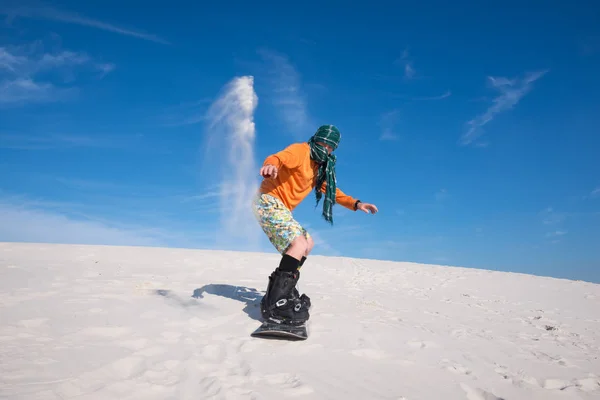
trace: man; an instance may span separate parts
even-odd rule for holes
[[[258,193],[253,202],[253,212],[266,235],[282,257],[279,265],[270,276],[266,293],[261,302],[261,312],[264,320],[278,323],[301,324],[309,319],[310,298],[304,294],[300,296],[295,286],[300,276],[299,271],[313,248],[314,242],[310,235],[292,216],[292,210],[314,189],[318,204],[324,194],[322,215],[327,222],[333,223],[332,210],[334,203],[339,204],[351,210],[375,214],[378,210],[375,205],[362,202],[344,193],[336,186],[335,167],[336,157],[332,153],[339,145],[341,134],[334,125],[322,125],[306,143],[294,143],[283,150],[266,158],[260,171],[263,180]]]

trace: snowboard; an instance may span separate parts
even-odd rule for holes
[[[293,340],[306,340],[308,337],[308,333],[306,323],[299,325],[293,325],[281,324],[265,321],[251,334],[252,337],[263,338],[275,338]]]

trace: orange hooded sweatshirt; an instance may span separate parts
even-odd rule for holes
[[[308,143],[294,143],[278,153],[268,156],[264,161],[263,166],[270,165],[276,166],[278,170],[276,179],[268,178],[263,180],[259,190],[262,193],[269,194],[276,197],[281,200],[291,212],[315,187],[318,170],[318,164],[310,159],[310,147]],[[355,211],[354,206],[356,199],[344,193],[336,186],[336,202],[348,209]],[[320,191],[325,193],[326,187],[326,181]]]

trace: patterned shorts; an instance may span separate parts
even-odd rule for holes
[[[298,237],[302,235],[309,239],[310,235],[293,217],[291,211],[277,198],[267,194],[259,194],[255,198],[253,202],[253,212],[261,227],[268,237],[270,241],[280,254],[284,254],[293,241]]]

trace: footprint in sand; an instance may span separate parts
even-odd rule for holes
[[[258,341],[244,340],[240,345],[238,351],[241,353],[246,353],[255,351],[255,350],[261,346],[261,343]]]
[[[511,372],[508,368],[497,364],[497,369],[496,367],[495,372],[511,383],[518,387],[523,387],[526,385],[530,385],[536,387],[540,387],[540,385],[536,378],[525,374],[521,372],[516,374]]]
[[[205,345],[202,349],[202,355],[206,361],[211,362],[218,363],[222,363],[225,359],[226,354],[224,348],[221,346],[213,344],[208,344],[210,345]]]
[[[110,369],[116,374],[118,379],[128,379],[134,376],[137,376],[143,373],[146,369],[145,364],[145,358],[137,356],[130,356],[118,360],[114,362],[110,365]]]
[[[170,371],[156,371],[148,370],[143,375],[147,382],[153,385],[164,386],[172,386],[180,382],[180,378],[176,375],[171,374]]]
[[[24,327],[29,328],[37,328],[45,324],[49,319],[47,318],[34,318],[36,319],[31,319],[23,320],[19,321],[18,324]]]
[[[295,375],[287,373],[281,373],[277,374],[267,375],[264,378],[269,385],[281,387],[281,393],[285,396],[296,396],[307,395],[314,392],[313,388],[305,384]]]
[[[177,360],[168,360],[164,362],[164,365],[167,370],[172,370],[178,367],[181,363],[181,361]]]
[[[103,337],[112,338],[118,337],[130,333],[131,329],[127,327],[106,327],[100,326],[102,327],[93,327],[87,328],[81,331],[81,334],[93,336],[99,336]]]
[[[386,358],[386,354],[382,351],[377,349],[372,349],[366,348],[364,349],[357,349],[352,351],[352,354],[359,357],[362,357],[375,360],[380,360]]]
[[[407,342],[407,345],[412,348],[419,349],[432,348],[437,347],[437,344],[433,342],[425,341],[410,341],[412,342]]]
[[[178,342],[181,336],[181,333],[179,332],[164,332],[160,334],[165,340],[166,341],[170,343],[174,343]]]
[[[440,363],[440,367],[441,367],[453,373],[460,375],[471,375],[472,371],[468,368],[447,358],[443,358]]]
[[[585,392],[589,392],[593,391],[600,390],[600,380],[596,377],[588,377],[590,378],[586,378],[577,380],[577,385],[581,390]]]
[[[144,348],[148,345],[149,341],[149,340],[144,338],[140,338],[138,339],[124,340],[118,343],[120,346],[133,350],[140,350]]]
[[[463,366],[459,364],[448,366],[447,365],[446,369],[451,372],[462,375],[471,375],[472,371],[466,367]]]
[[[506,400],[482,389],[470,387],[470,386],[461,382],[460,387],[465,391],[467,400]]]
[[[153,346],[155,347],[150,347],[139,351],[133,354],[136,355],[147,357],[152,357],[160,355],[167,353],[168,349],[164,347],[158,346]]]
[[[564,380],[556,379],[547,379],[546,381],[545,379],[543,386],[545,389],[552,390],[563,390],[571,386],[576,386],[572,383]]]

